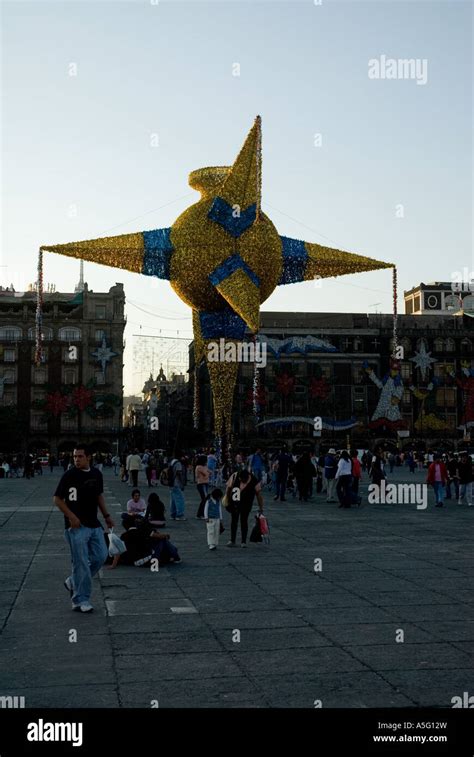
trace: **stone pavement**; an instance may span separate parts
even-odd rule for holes
[[[451,707],[451,698],[474,692],[474,556],[472,548],[474,509],[452,503],[435,510],[431,493],[428,510],[417,510],[414,505],[368,505],[343,511],[320,496],[308,503],[276,503],[266,494],[266,510],[271,529],[271,545],[250,544],[247,550],[226,548],[228,527],[216,552],[208,552],[204,523],[195,519],[198,497],[194,485],[186,487],[187,521],[166,526],[184,561],[153,574],[148,568],[121,567],[113,571],[103,570],[94,582],[93,615],[74,614],[62,582],[68,573],[69,558],[59,513],[50,500],[60,471],[31,480],[0,480],[0,696],[25,696],[27,707],[149,707],[154,699],[160,707],[314,707],[317,699],[326,707],[394,707],[417,706]],[[131,490],[106,470],[106,501],[117,522]],[[424,481],[426,470],[409,477],[405,470],[396,470],[390,480]],[[77,631],[77,642],[69,642],[71,628]],[[322,560],[322,571],[314,572],[317,559]],[[159,487],[168,509],[167,490]]]

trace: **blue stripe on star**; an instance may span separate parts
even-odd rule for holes
[[[208,218],[222,226],[232,237],[236,238],[240,237],[243,232],[253,224],[256,218],[256,205],[255,203],[240,211],[239,215],[234,218],[236,205],[232,206],[227,203],[227,201],[220,197],[216,197],[208,213]]]
[[[281,236],[283,261],[283,270],[278,285],[288,284],[303,281],[308,258],[308,253],[305,247],[304,241]]]
[[[260,279],[244,261],[239,254],[233,254],[227,258],[224,262],[215,268],[209,275],[209,279],[212,284],[216,286],[233,274],[237,270],[242,269],[251,281],[258,287],[260,286]]]
[[[170,278],[170,261],[173,248],[170,239],[170,234],[171,228],[165,228],[143,232],[144,246],[144,253],[142,271],[143,274],[169,280]]]
[[[227,307],[226,309],[216,312],[199,312],[199,315],[202,337],[206,339],[227,338],[241,339],[244,335],[246,327],[246,323],[240,316]]]

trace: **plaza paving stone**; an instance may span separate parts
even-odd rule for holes
[[[0,695],[26,696],[26,707],[149,707],[154,699],[164,708],[214,707],[223,708],[313,707],[316,699],[326,707],[451,707],[451,698],[474,689],[474,559],[470,542],[474,509],[451,502],[436,510],[431,493],[427,510],[417,510],[415,505],[368,505],[343,511],[319,496],[304,504],[291,497],[286,503],[274,502],[270,493],[264,494],[272,542],[228,550],[229,521],[217,551],[207,550],[205,524],[194,518],[199,500],[194,484],[186,487],[187,521],[166,526],[184,561],[154,573],[145,568],[121,567],[113,571],[104,568],[94,582],[92,615],[73,614],[62,582],[69,571],[69,554],[64,538],[62,517],[52,504],[52,495],[61,471],[30,480],[0,480]],[[106,500],[117,524],[131,489],[105,470]],[[423,482],[426,471],[409,478],[404,469],[393,472],[392,481]],[[160,493],[168,506],[168,491],[160,486]],[[322,561],[321,570],[315,571],[315,560]],[[72,629],[77,632],[77,641],[70,641]],[[403,629],[404,642],[395,640]]]

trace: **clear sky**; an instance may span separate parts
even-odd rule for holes
[[[314,0],[181,2],[176,0],[16,2],[2,2],[2,204],[3,220],[0,280],[20,290],[34,279],[39,244],[52,244],[169,226],[180,213],[200,196],[187,185],[188,172],[201,166],[231,164],[258,113],[263,123],[263,208],[283,234],[364,254],[398,264],[400,293],[421,281],[450,280],[454,271],[474,270],[472,239],[472,4],[461,0],[407,2]],[[124,283],[127,298],[150,315],[127,303],[125,393],[141,390],[132,362],[132,335],[142,329],[150,334],[192,336],[190,311],[166,282],[86,263],[86,280],[94,291],[106,290],[118,280]],[[263,304],[263,310],[389,312],[391,308],[391,272],[385,270],[323,281],[319,288],[310,283],[281,287]],[[369,78],[369,60],[416,58],[427,73],[424,85],[413,78]],[[55,282],[58,290],[71,292],[79,277],[79,262],[49,253],[45,257],[45,282]]]

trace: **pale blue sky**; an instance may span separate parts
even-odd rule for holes
[[[20,289],[35,278],[37,246],[168,226],[198,195],[186,185],[189,171],[202,166],[232,163],[257,113],[263,118],[263,207],[282,234],[342,248],[398,264],[400,293],[420,281],[449,280],[453,271],[474,268],[472,250],[472,4],[463,1],[429,2],[312,2],[149,2],[19,2],[2,2],[4,104],[2,118],[3,258],[0,279]],[[122,280],[128,299],[165,317],[151,317],[128,305],[126,391],[137,390],[131,368],[130,336],[142,325],[150,332],[191,334],[190,311],[164,281],[153,286],[147,278],[86,263],[86,281],[98,292]],[[309,283],[280,288],[264,303],[263,310],[373,311],[391,309],[391,271],[381,271],[324,281],[320,289]],[[422,87],[413,80],[370,80],[367,61],[380,56],[427,59],[428,82]],[[54,281],[58,289],[71,291],[78,279],[78,262],[48,253],[45,260],[45,281]],[[150,136],[159,134],[159,147],[150,147]],[[314,147],[314,133],[322,133],[322,146]],[[396,218],[396,204],[404,205],[404,218]],[[240,63],[240,77],[232,76],[232,64]],[[70,63],[77,64],[77,76],[69,76]]]

